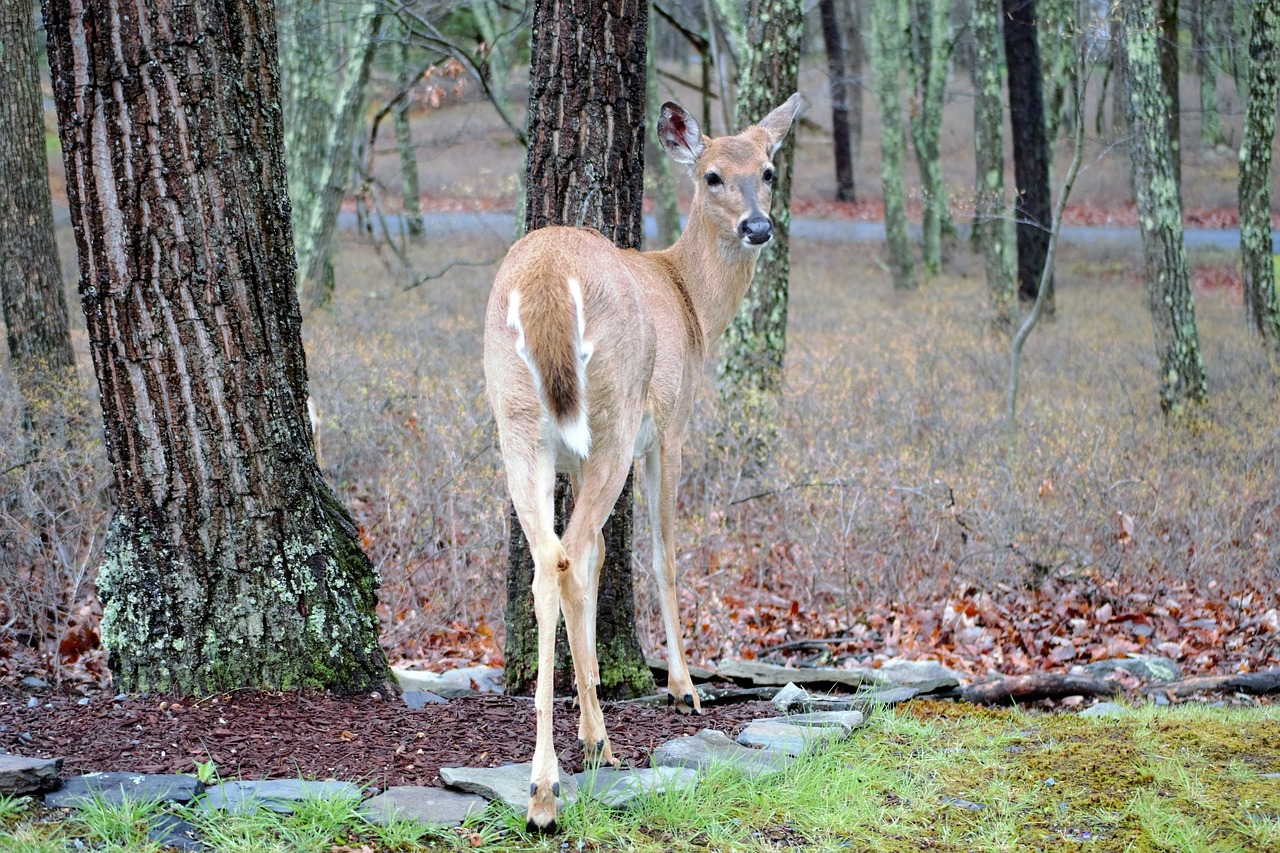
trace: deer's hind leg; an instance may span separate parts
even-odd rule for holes
[[[531,831],[554,832],[556,827],[556,799],[560,791],[559,770],[553,742],[553,697],[554,650],[559,608],[560,577],[569,572],[569,559],[560,539],[555,534],[553,521],[554,457],[546,451],[531,452],[532,464],[524,468],[511,462],[512,458],[504,441],[504,456],[508,461],[508,488],[522,529],[528,541],[534,564],[532,589],[538,637],[537,646],[538,663],[535,696],[536,722],[536,741],[531,774],[527,825]]]

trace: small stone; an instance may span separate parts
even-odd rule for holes
[[[818,744],[840,738],[840,729],[790,725],[775,718],[751,721],[737,737],[737,742],[745,746],[761,748],[768,751],[781,752],[789,756],[798,756]]]
[[[45,759],[11,755],[0,752],[0,795],[12,796],[44,792],[58,787],[62,762],[61,758]]]
[[[528,808],[532,763],[506,765],[496,768],[441,767],[439,771],[441,779],[451,788],[477,794],[489,800],[499,800],[521,814]],[[560,779],[561,795],[555,799],[559,808],[576,800],[576,782],[573,777],[561,774]]]
[[[729,763],[741,770],[746,776],[756,776],[781,771],[791,764],[793,759],[783,753],[749,748],[736,743],[723,733],[712,729],[705,729],[694,735],[675,739],[657,747],[651,755],[651,765],[656,766],[670,766],[691,768],[701,773],[715,764]]]
[[[939,801],[944,805],[972,811],[978,811],[985,810],[985,805],[956,797],[943,795]]]
[[[415,710],[420,709],[430,704],[447,704],[449,700],[442,696],[433,692],[425,690],[407,690],[402,693],[402,698],[408,708]]]
[[[50,687],[48,681],[32,676],[28,676],[21,679],[21,684],[26,687],[36,689],[42,689]]]
[[[812,701],[810,695],[805,689],[800,687],[793,682],[789,682],[780,689],[771,701],[776,708],[784,713],[794,707],[802,707]]]
[[[90,697],[85,697],[78,700],[77,704],[80,706],[86,706],[92,703]]]
[[[219,784],[208,789],[198,806],[200,811],[226,811],[232,813],[252,812],[260,807],[279,813],[292,813],[300,803],[308,799],[348,799],[359,802],[362,795],[361,788],[348,782],[290,779],[285,780],[232,781]]]
[[[1119,717],[1128,713],[1124,707],[1114,702],[1100,702],[1079,712],[1078,716],[1083,717]]]
[[[580,795],[586,792],[607,806],[617,809],[628,809],[645,796],[670,790],[693,790],[697,784],[697,772],[691,769],[674,767],[662,767],[635,769],[602,767],[573,775]]]
[[[126,798],[135,801],[161,801],[179,803],[188,803],[204,790],[203,784],[194,776],[186,774],[147,774],[123,772],[105,772],[88,774],[67,779],[61,789],[44,795],[44,805],[51,808],[75,808],[87,801],[98,800],[111,805],[119,805]]]
[[[455,826],[461,824],[469,815],[482,813],[487,806],[487,801],[478,795],[431,787],[409,786],[395,786],[368,800],[361,807],[361,813],[373,823],[385,824],[393,820],[408,820],[440,826]]]
[[[27,708],[35,708],[40,706],[40,700],[35,697],[30,697],[27,702]]]
[[[860,711],[851,710],[847,711],[819,711],[789,715],[775,720],[789,725],[800,727],[838,728],[843,736],[847,736],[855,729],[863,725],[865,720],[864,716]]]
[[[148,839],[163,847],[187,851],[203,851],[205,847],[198,837],[194,826],[176,815],[164,813],[157,816],[152,822],[148,831]]]
[[[912,687],[920,694],[936,693],[958,687],[963,674],[946,667],[937,661],[923,660],[889,659],[874,671],[876,684],[888,687]]]

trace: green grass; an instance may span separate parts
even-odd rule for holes
[[[1173,708],[1140,707],[1119,718],[1100,719],[924,702],[878,714],[849,740],[801,759],[783,773],[752,780],[725,766],[705,775],[696,791],[653,795],[630,812],[616,813],[585,797],[560,813],[561,834],[547,839],[524,833],[524,816],[495,805],[462,828],[443,830],[401,820],[379,827],[361,817],[355,800],[307,801],[291,816],[261,810],[235,815],[176,810],[197,827],[210,849],[229,853],[269,851],[385,851],[484,850],[771,851],[1017,851],[1266,851],[1280,849],[1280,781],[1262,774],[1280,772],[1280,708],[1229,709],[1190,705]],[[157,850],[146,838],[145,819],[158,811],[154,804],[94,805],[77,813],[48,812],[0,797],[0,850],[49,851],[84,845],[103,850]]]

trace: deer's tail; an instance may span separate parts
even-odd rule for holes
[[[566,288],[558,293],[556,287],[536,287],[524,292],[516,288],[510,291],[507,324],[517,332],[516,350],[529,369],[536,389],[563,445],[581,459],[590,453],[591,437],[588,419],[586,385],[586,369],[593,350],[593,344],[585,338],[584,302],[581,284],[575,277],[567,277]]]

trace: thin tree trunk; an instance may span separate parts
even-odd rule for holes
[[[531,55],[526,230],[557,224],[593,227],[623,248],[638,248],[642,241],[645,105],[645,64],[648,0],[543,0],[535,6]],[[634,501],[630,477],[603,531],[606,546],[598,597],[597,648],[604,697],[623,698],[650,693],[655,688],[636,635],[631,576],[631,532]],[[526,545],[521,551],[514,540],[508,570],[505,661],[506,688],[513,693],[532,693],[536,674],[536,622],[527,603],[532,587],[532,562]],[[566,516],[558,502],[557,528],[562,529]],[[557,662],[557,670],[569,673],[567,656]],[[513,538],[520,525],[512,518]]]
[[[1003,107],[1001,69],[1003,52],[1000,28],[1000,0],[975,0],[972,22],[972,31],[975,47],[973,75],[975,98],[976,199],[973,229],[978,248],[984,259],[988,295],[996,326],[1005,330],[1010,326],[1016,294],[1004,185]]]
[[[1173,154],[1166,128],[1167,104],[1160,64],[1159,37],[1155,12],[1145,0],[1118,0],[1123,37],[1126,119],[1132,135],[1129,150],[1144,251],[1149,304],[1152,312],[1157,354],[1160,362],[1159,393],[1162,411],[1171,416],[1186,415],[1190,407],[1205,402],[1207,388],[1196,327],[1183,234],[1182,211],[1173,164]]]
[[[321,478],[306,410],[307,378],[300,328],[279,109],[274,10],[269,0],[126,5],[117,0],[47,0],[44,8],[71,212],[80,260],[80,291],[102,404],[116,506],[98,574],[102,638],[118,690],[206,693],[238,689],[331,688],[358,691],[393,685],[378,639],[377,574],[357,544],[355,524]]]
[[[1216,57],[1218,50],[1214,43],[1217,34],[1211,0],[1195,0],[1190,17],[1191,48],[1199,85],[1199,95],[1201,130],[1201,143],[1208,149],[1227,143],[1220,121],[1217,93],[1217,76]]]
[[[43,382],[74,368],[75,360],[69,332],[69,319],[54,228],[46,146],[43,107],[35,47],[31,4],[25,0],[0,4],[0,188],[0,293],[11,364],[25,394],[36,392]]]
[[[1050,226],[1049,154],[1042,94],[1042,75],[1035,28],[1036,8],[1034,0],[1003,0],[1005,46],[1016,187],[1018,294],[1023,302],[1034,302],[1041,288],[1041,274],[1045,266]],[[1044,297],[1044,312],[1051,316],[1056,308],[1052,277]]]
[[[682,231],[677,192],[678,177],[674,162],[658,149],[655,133],[645,134],[646,182],[648,191],[653,199],[656,227],[656,246],[665,248],[674,244]],[[655,128],[661,103],[658,93],[655,35],[656,27],[652,26],[653,18],[651,13],[647,40],[646,96],[649,127]]]
[[[848,4],[842,17],[844,42],[846,50],[846,96],[848,101],[852,156],[856,175],[862,163],[862,150],[864,134],[864,74],[867,54],[863,32],[866,24],[865,3],[853,2]]]
[[[1247,108],[1239,156],[1238,188],[1245,304],[1247,319],[1274,358],[1280,359],[1280,300],[1277,293],[1276,272],[1272,252],[1270,180],[1273,142],[1276,131],[1277,99],[1280,87],[1277,53],[1280,48],[1280,0],[1255,0],[1251,30]]]
[[[838,18],[835,0],[820,0],[819,4],[824,44],[827,57],[832,107],[832,135],[836,185],[835,197],[837,201],[856,201],[850,134],[848,89],[841,29]]]
[[[796,134],[789,134],[773,156],[775,174],[770,215],[774,224],[773,238],[760,254],[755,275],[737,312],[723,336],[717,377],[722,397],[729,401],[734,412],[743,418],[749,463],[761,467],[766,463],[776,435],[786,349],[790,264],[790,197]],[[751,0],[748,15],[748,34],[742,50],[738,88],[736,126],[741,129],[755,123],[797,90],[803,23],[801,6],[791,0]]]
[[[886,238],[886,254],[894,285],[898,289],[913,289],[917,286],[908,238],[902,167],[905,149],[899,77],[903,53],[906,47],[904,12],[904,0],[873,0],[871,8],[871,42],[870,57],[878,107],[881,115],[881,172]]]
[[[1159,43],[1160,68],[1166,108],[1165,120],[1170,146],[1176,185],[1180,196],[1182,183],[1181,152],[1180,89],[1178,55],[1178,0],[1159,0],[1158,24],[1161,32]]]
[[[910,117],[918,167],[921,178],[923,199],[922,228],[922,261],[928,275],[937,275],[941,270],[941,242],[944,231],[954,235],[955,229],[950,217],[945,183],[943,179],[939,146],[947,71],[949,59],[946,48],[946,35],[949,23],[950,0],[915,0],[911,3],[912,39],[911,60],[908,64],[914,97]]]
[[[281,37],[280,65],[284,88],[285,146],[289,164],[290,199],[292,203],[299,288],[309,311],[329,304],[334,288],[331,255],[339,210],[348,186],[357,127],[364,108],[367,84],[382,18],[382,8],[378,0],[363,0],[350,23],[330,19],[333,12],[325,0],[286,0],[281,7]],[[339,37],[338,32],[351,34],[347,40]]]
[[[1045,112],[1047,144],[1052,152],[1060,133],[1062,122],[1069,108],[1066,95],[1073,90],[1077,73],[1074,48],[1076,32],[1075,0],[1040,0],[1038,26],[1045,85]]]
[[[421,210],[417,150],[413,140],[411,120],[411,97],[405,96],[395,108],[393,117],[394,129],[401,167],[402,204],[406,232],[411,239],[417,239],[423,235],[425,228]],[[400,41],[392,46],[394,69],[398,85],[406,89],[412,80],[408,79],[413,72],[409,59],[410,45],[408,32],[402,32]]]

